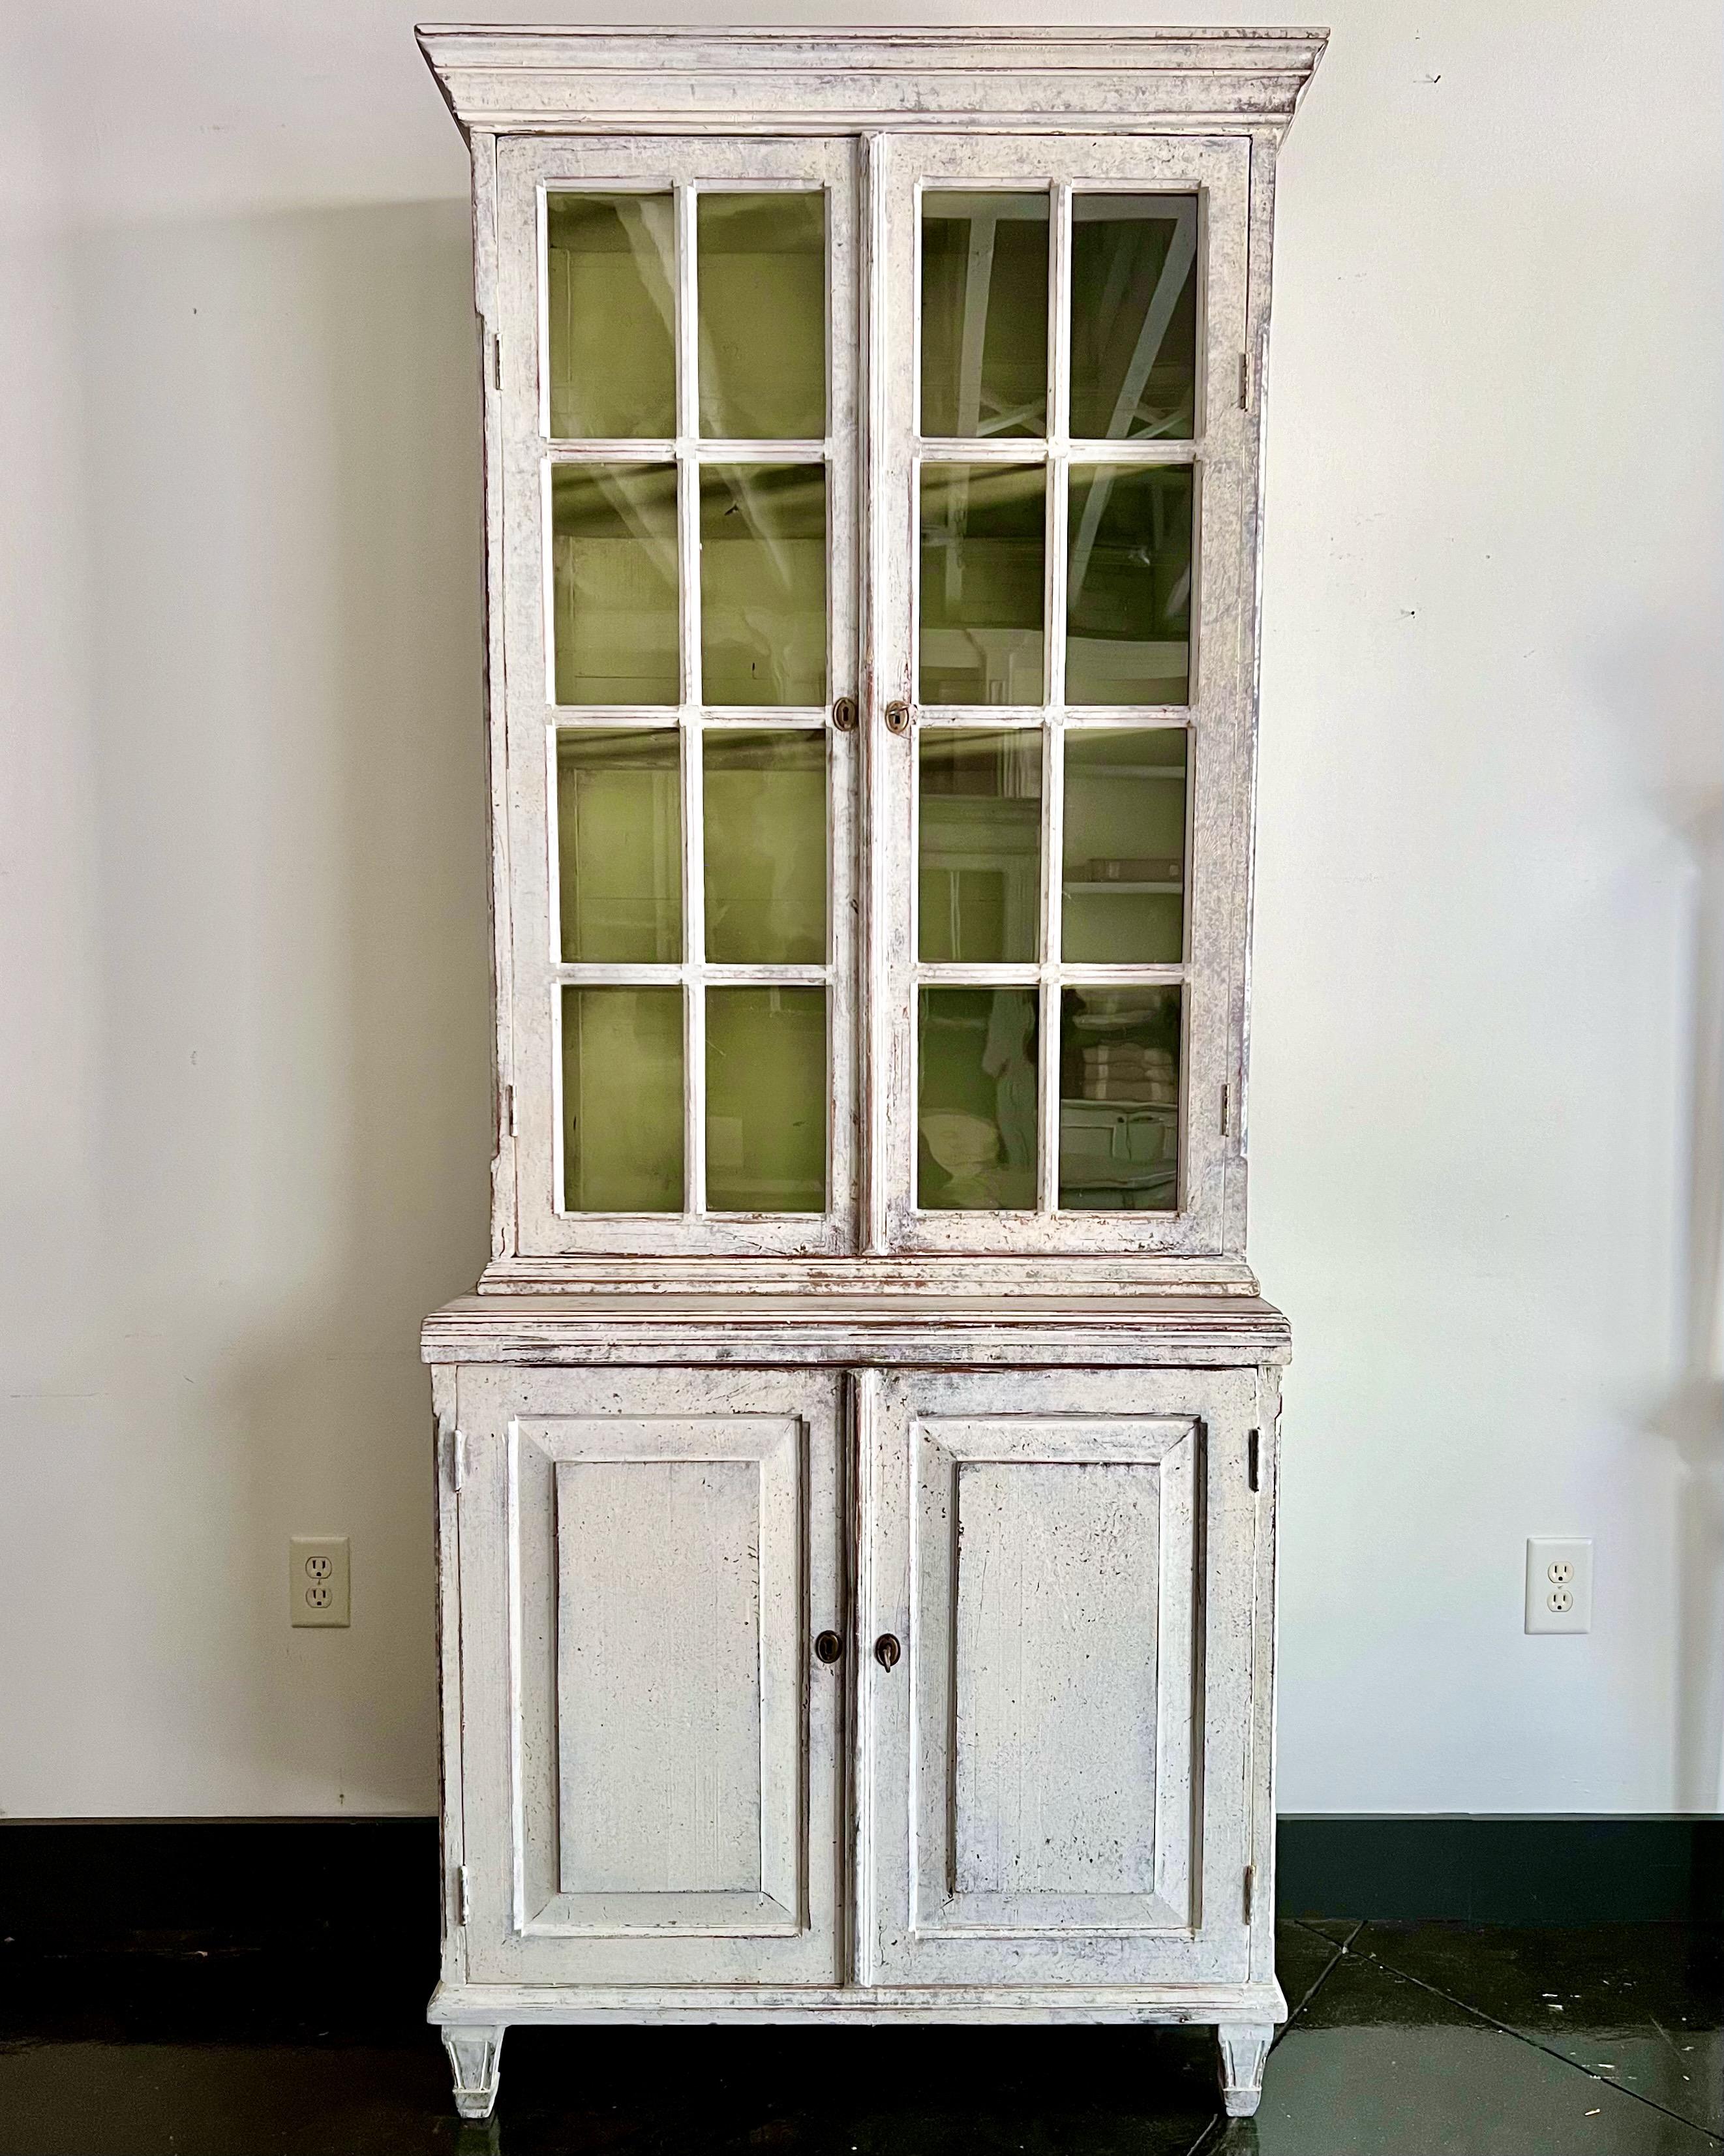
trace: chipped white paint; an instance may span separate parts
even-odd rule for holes
[[[1323,46],[1321,32],[876,32],[434,29],[420,40],[473,150],[475,284],[483,359],[497,1114],[491,1262],[480,1288],[427,1321],[436,1414],[444,1764],[444,1957],[435,1998],[464,2116],[489,2112],[505,2029],[516,2022],[1204,2022],[1218,2027],[1228,2110],[1252,2110],[1274,2022],[1272,1743],[1278,1378],[1289,1335],[1245,1263],[1244,1112],[1261,410],[1275,146]],[[618,450],[546,442],[541,399],[539,203],[557,179],[672,188],[686,228],[691,186],[820,185],[831,232],[829,434],[832,505],[830,692],[857,696],[857,728],[830,731],[833,942],[822,968],[832,1019],[832,1201],[823,1219],[575,1217],[560,1211],[552,998],[569,978],[552,941],[552,729],[614,716],[548,703],[543,597],[545,458]],[[1184,1192],[1176,1214],[1060,1216],[1053,1197],[1051,1043],[1044,1044],[1044,1211],[1029,1215],[920,1214],[913,1202],[914,743],[884,712],[911,697],[916,189],[926,181],[1195,192],[1203,305],[1198,432],[1200,558],[1191,711],[1193,820],[1188,997]],[[701,711],[687,678],[677,711],[688,798],[697,801]],[[697,439],[685,375],[677,439],[647,448],[683,465],[724,448]],[[689,1155],[704,1144],[699,1026],[691,1019]],[[1056,367],[1049,463],[1070,456],[1063,377]],[[1032,979],[1061,980],[1055,930]],[[1166,458],[1167,445],[1125,444],[1114,460]],[[695,957],[664,974],[698,987],[711,971]],[[697,924],[701,896],[688,859],[685,911]],[[1057,619],[1063,550],[1048,570]]]

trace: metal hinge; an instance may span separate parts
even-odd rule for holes
[[[459,1926],[466,1927],[469,1916],[469,1887],[468,1866],[462,1865],[456,1869],[456,1922]]]
[[[1244,1876],[1244,1919],[1248,1922],[1252,1922],[1255,1913],[1255,1870],[1254,1866],[1247,1866]]]
[[[1249,1486],[1255,1493],[1260,1488],[1260,1430],[1253,1428],[1248,1434],[1247,1459]]]
[[[491,387],[500,393],[502,388],[502,372],[500,336],[491,333],[488,336],[490,380]]]
[[[518,1135],[516,1119],[515,1093],[512,1084],[503,1087],[503,1122],[505,1133],[512,1139]]]
[[[1249,352],[1242,352],[1239,356],[1239,408],[1242,410],[1249,410],[1251,369]]]
[[[1224,1137],[1229,1135],[1229,1107],[1230,1102],[1229,1088],[1224,1084],[1221,1090],[1219,1134]]]
[[[450,1479],[452,1490],[458,1495],[464,1484],[466,1461],[466,1442],[464,1433],[458,1428],[454,1431],[452,1439]]]

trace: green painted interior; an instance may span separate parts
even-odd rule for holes
[[[929,189],[923,195],[921,217],[921,431],[926,437],[1039,436],[1045,433],[1047,413],[1049,197],[1046,192],[978,194]]]
[[[925,464],[920,485],[919,696],[924,703],[939,705],[1039,705],[1044,699],[1044,474],[1041,466]]]
[[[1193,470],[1186,465],[1132,469],[1072,466],[1067,542],[1066,701],[1072,705],[1184,705],[1189,694],[1193,497]]]
[[[827,382],[825,198],[816,191],[782,191],[757,193],[700,192],[696,198],[700,430],[708,439],[818,440],[826,432]]]
[[[562,992],[565,1207],[572,1212],[679,1212],[684,1206],[684,1031],[682,990],[677,986],[628,987],[568,985]]]
[[[717,964],[823,963],[827,953],[827,740],[824,731],[707,729],[703,737],[704,870],[706,957]]]
[[[1152,436],[1185,439],[1193,434],[1196,367],[1197,276],[1195,250],[1198,205],[1196,197],[1076,193],[1072,202],[1070,433],[1076,439],[1112,439]]]
[[[919,994],[917,1204],[927,1210],[1032,1210],[1037,1189],[1037,996],[1033,989],[928,987]]]
[[[705,465],[700,473],[702,699],[708,706],[820,706],[826,701],[826,490],[824,466],[750,465]]]
[[[549,413],[552,435],[564,439],[669,439],[675,434],[674,217],[671,194],[607,195],[556,192],[546,198]]]
[[[557,841],[562,956],[566,962],[675,963],[682,957],[680,737],[673,727],[623,731],[562,728],[557,737]]]
[[[1180,1119],[1178,1107],[1182,989],[1178,986],[1116,987],[1100,984],[1065,988],[1060,998],[1059,1204],[1062,1209],[1088,1211],[1172,1211],[1177,1203]]]
[[[1062,956],[1070,963],[1178,964],[1183,959],[1188,735],[1183,726],[1138,730],[1070,727],[1065,732],[1064,855],[1062,867]]]
[[[922,961],[1031,962],[1039,957],[1043,744],[1039,727],[996,731],[926,727],[918,743],[918,950]]]
[[[820,1214],[826,1204],[828,1066],[825,989],[817,986],[710,987],[706,997],[706,1203],[715,1211]]]
[[[556,701],[565,706],[618,705],[675,706],[680,692],[676,468],[670,465],[563,465],[552,466],[552,625]]]

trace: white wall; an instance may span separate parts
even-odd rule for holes
[[[416,1322],[474,1277],[485,1251],[487,1087],[476,556],[476,404],[460,146],[412,45],[408,0],[62,2],[1,18],[0,692],[6,714],[0,1016],[5,1042],[0,1808],[13,1815],[428,1810],[434,1803],[428,1421]],[[1289,1810],[1708,1809],[1716,1803],[1724,1674],[1717,1300],[1719,25],[1709,0],[1629,8],[1586,0],[1349,0],[1286,152],[1273,375],[1253,1124],[1255,1259],[1297,1327],[1287,1416],[1281,1794]],[[1535,1531],[1598,1537],[1598,1621],[1589,1639],[1526,1640],[1519,1630],[1521,1545]],[[353,1630],[290,1633],[282,1609],[287,1534],[352,1534]]]

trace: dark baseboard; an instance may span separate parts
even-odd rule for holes
[[[1362,1917],[1383,1921],[1462,1921],[1484,1924],[1551,1925],[1724,1919],[1724,1817],[1696,1815],[1600,1816],[1523,1815],[1283,1815],[1278,1822],[1277,1904],[1283,1916]]]
[[[165,1955],[183,1959],[218,1955],[334,1963],[400,1974],[417,1990],[434,1981],[439,1898],[435,1820],[403,1819],[142,1821],[0,1821],[0,1940],[13,1956]],[[1278,1906],[1284,1915],[1510,1924],[1560,1924],[1724,1918],[1724,1819],[1712,1817],[1320,1816],[1285,1816],[1279,1824]]]

